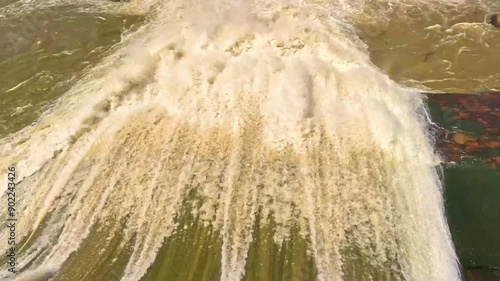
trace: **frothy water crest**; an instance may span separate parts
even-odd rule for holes
[[[417,93],[393,83],[369,62],[368,56],[340,15],[350,11],[345,1],[341,12],[333,12],[333,3],[326,4],[319,1],[258,1],[254,4],[208,3],[203,1],[166,1],[157,5],[156,14],[147,25],[124,40],[115,52],[82,81],[35,125],[1,141],[0,169],[14,164],[19,172],[18,198],[19,214],[18,239],[29,239],[20,260],[21,266],[38,267],[35,276],[47,274],[60,267],[91,233],[93,224],[101,223],[134,239],[133,251],[121,280],[139,280],[155,260],[158,249],[176,231],[178,210],[196,194],[192,212],[206,225],[211,225],[220,232],[222,242],[221,281],[240,280],[244,274],[247,255],[257,217],[277,230],[273,238],[278,245],[289,238],[292,227],[298,227],[300,235],[307,240],[320,280],[346,280],[346,270],[350,265],[349,253],[356,252],[368,265],[363,276],[369,281],[382,271],[383,280],[459,280],[456,258],[444,216],[441,188],[434,168],[439,162],[425,133],[426,119],[423,103]],[[8,234],[3,228],[0,240],[5,241]]]

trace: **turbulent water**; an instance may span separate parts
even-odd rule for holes
[[[94,280],[112,280],[108,274],[113,267],[114,280],[279,280],[269,276],[249,277],[260,262],[253,251],[267,251],[257,245],[277,245],[279,252],[288,249],[286,245],[305,243],[303,251],[296,250],[284,263],[301,260],[302,264],[292,263],[291,267],[307,268],[309,279],[300,279],[293,269],[280,275],[280,280],[381,280],[450,281],[460,280],[458,265],[444,215],[441,188],[436,168],[440,161],[433,151],[432,141],[426,132],[427,118],[424,104],[419,93],[394,82],[372,63],[368,51],[352,22],[369,4],[361,1],[177,1],[127,3],[127,10],[138,9],[148,14],[146,23],[136,31],[123,36],[122,41],[99,63],[90,70],[35,123],[0,140],[0,171],[12,165],[17,169],[17,220],[16,236],[19,274],[12,275],[4,262],[0,276],[5,280]],[[185,279],[169,261],[169,251],[193,227],[202,233],[207,229],[216,238],[196,237],[193,246],[204,244],[191,260],[208,264],[213,258],[215,267],[192,268]],[[10,233],[5,228],[0,231],[0,241],[6,241]],[[265,232],[271,242],[260,243]],[[442,5],[420,1],[414,5]],[[0,249],[6,252],[9,246],[2,242]],[[7,186],[7,175],[1,179],[2,186]],[[190,251],[180,249],[177,258]]]

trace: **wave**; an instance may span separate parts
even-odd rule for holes
[[[0,169],[15,165],[18,171],[19,222],[16,238],[23,243],[18,266],[23,270],[61,268],[68,259],[80,251],[84,241],[99,228],[121,236],[123,241],[132,241],[131,253],[121,276],[121,280],[140,280],[154,261],[160,248],[178,230],[180,210],[188,204],[193,215],[204,225],[216,228],[222,242],[220,280],[241,280],[243,276],[257,218],[274,229],[273,241],[279,245],[287,241],[295,227],[308,243],[309,255],[313,258],[319,280],[346,280],[354,252],[364,261],[363,281],[382,275],[387,280],[460,280],[456,257],[444,215],[441,188],[435,169],[440,160],[433,152],[431,139],[426,133],[427,118],[421,97],[413,90],[397,85],[370,63],[366,50],[347,20],[364,3],[320,1],[221,1],[208,3],[203,1],[157,1],[147,24],[122,40],[111,55],[79,82],[36,124],[0,141]],[[1,230],[0,240],[6,240],[8,232]]]

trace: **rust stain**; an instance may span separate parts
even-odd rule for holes
[[[500,169],[500,92],[489,92],[480,94],[436,94],[426,93],[429,104],[433,103],[438,106],[446,123],[456,125],[455,128],[446,128],[445,124],[439,124],[431,129],[436,140],[436,148],[441,154],[447,162],[453,162],[460,163],[466,158],[479,159],[484,160],[492,169]],[[467,122],[472,122],[481,126],[481,133],[471,132],[461,129],[459,125]]]

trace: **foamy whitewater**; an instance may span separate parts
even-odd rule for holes
[[[439,163],[426,130],[427,119],[422,99],[417,92],[397,85],[372,65],[363,45],[356,37],[348,19],[363,7],[363,2],[333,1],[176,1],[149,2],[150,20],[137,32],[126,35],[107,58],[97,66],[34,125],[0,141],[0,171],[14,165],[18,171],[18,215],[17,240],[27,242],[20,253],[18,269],[26,271],[17,280],[36,280],[54,274],[92,232],[92,226],[99,223],[123,232],[125,237],[135,237],[132,253],[121,280],[140,280],[154,261],[160,247],[176,230],[178,213],[190,194],[196,193],[199,199],[192,211],[206,227],[210,225],[221,233],[221,280],[230,281],[242,279],[257,217],[277,230],[272,240],[278,244],[288,240],[293,227],[298,228],[301,237],[306,240],[320,280],[346,280],[347,252],[355,248],[368,265],[364,280],[375,280],[371,269],[384,271],[384,280],[447,281],[460,280],[456,257],[444,215],[441,187],[435,168]],[[0,277],[7,281],[11,277],[3,263]],[[1,228],[0,241],[7,241],[8,230]],[[0,243],[0,250],[7,251],[7,243]],[[1,186],[7,186],[6,178],[1,178]]]

